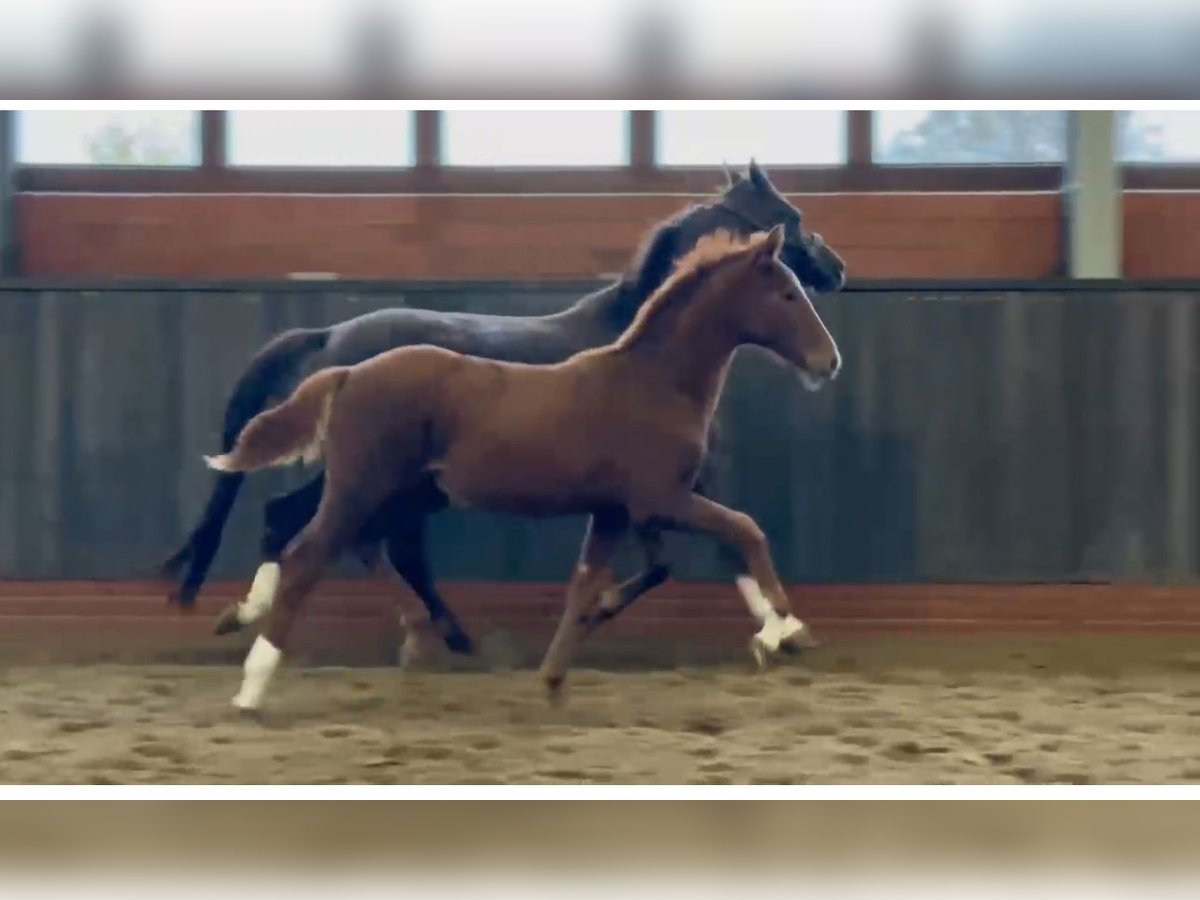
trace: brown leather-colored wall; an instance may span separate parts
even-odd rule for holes
[[[333,272],[345,278],[462,279],[589,278],[619,270],[646,228],[698,198],[674,195],[515,196],[175,195],[25,194],[17,198],[22,269],[28,276],[211,278],[276,278],[296,272]],[[854,278],[1042,278],[1060,274],[1062,247],[1059,197],[1051,193],[891,194],[800,195],[792,198],[805,215],[807,225],[845,255]]]
[[[1124,252],[1123,266],[1125,277],[1132,279],[1148,279],[1195,278],[1200,276],[1200,192],[1126,192],[1124,196]]]
[[[885,636],[940,637],[1174,634],[1200,634],[1200,588],[1189,586],[1070,584],[943,584],[935,585],[790,585],[793,606],[821,638],[845,647],[849,641]],[[0,581],[0,663],[93,663],[99,661],[178,663],[240,662],[252,637],[216,638],[211,631],[213,619],[225,605],[245,595],[246,583],[217,582],[208,586],[194,615],[181,615],[163,605],[166,586],[150,582]],[[756,626],[730,583],[670,583],[598,632],[584,644],[578,661],[585,665],[674,664],[745,660],[747,643]],[[403,634],[399,614],[419,633],[424,665],[477,665],[479,660],[450,659],[430,629],[424,609],[406,590],[388,580],[325,581],[298,622],[291,658],[302,663],[385,664],[396,662]],[[512,664],[537,664],[562,612],[562,584],[518,582],[449,582],[442,585],[446,597],[469,631]]]

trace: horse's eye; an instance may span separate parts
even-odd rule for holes
[[[784,296],[785,301],[792,302],[796,301],[799,298],[796,292],[792,290],[787,290],[789,291],[785,291]]]

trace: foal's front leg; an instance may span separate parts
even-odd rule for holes
[[[552,702],[560,701],[566,672],[587,626],[590,612],[603,588],[611,580],[611,560],[628,528],[628,516],[623,511],[594,514],[589,521],[579,561],[568,586],[565,608],[558,627],[541,666],[540,672]]]
[[[760,667],[764,665],[770,655],[778,651],[785,637],[793,647],[817,646],[807,626],[793,614],[789,600],[773,564],[765,534],[750,516],[727,508],[695,493],[690,493],[666,502],[656,515],[672,527],[713,534],[743,559],[749,574],[747,582],[739,582],[739,590],[758,593],[747,598],[753,610],[761,614],[762,627],[752,640],[751,649]]]
[[[671,570],[664,553],[661,531],[652,527],[639,527],[637,536],[645,555],[646,567],[642,572],[602,592],[600,602],[589,619],[586,634],[622,613],[644,595],[668,580]],[[777,616],[756,579],[751,574],[745,561],[737,551],[722,543],[722,561],[733,573],[733,580],[740,596],[760,628],[760,634],[779,635],[778,647],[781,651],[794,652],[814,645],[811,635],[801,622],[793,616],[786,619]],[[751,648],[757,662],[763,664],[759,644],[755,643]],[[694,491],[701,496],[705,496],[702,488],[697,486]]]

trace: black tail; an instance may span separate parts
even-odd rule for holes
[[[226,408],[221,450],[230,453],[243,427],[256,415],[287,394],[304,358],[324,348],[329,336],[329,329],[296,329],[278,336],[255,355],[235,386]],[[217,473],[209,500],[199,521],[185,542],[162,566],[164,576],[175,579],[183,569],[183,575],[169,599],[183,607],[192,606],[217,552],[224,527],[245,477],[244,473]]]

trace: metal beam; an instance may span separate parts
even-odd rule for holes
[[[1116,150],[1116,114],[1112,111],[1071,111],[1068,121],[1068,158],[1064,196],[1067,274],[1074,278],[1120,278],[1122,273],[1122,198],[1121,172]]]
[[[0,110],[0,277],[16,277],[19,273],[19,260],[17,230],[16,190],[16,112],[12,110]]]

